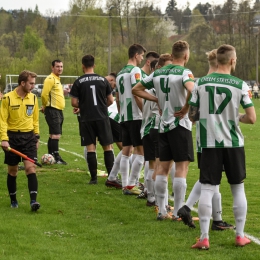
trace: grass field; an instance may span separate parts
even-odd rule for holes
[[[72,114],[70,99],[66,99],[67,106],[64,112],[65,119],[62,137],[60,141],[61,154],[64,160],[68,162],[68,166],[58,165],[45,166],[41,168],[37,167],[37,173],[39,185],[38,201],[42,204],[40,210],[35,213],[30,211],[27,184],[27,179],[23,171],[19,172],[17,180],[19,209],[11,209],[6,186],[6,166],[1,162],[0,189],[0,207],[1,211],[0,240],[0,259],[17,260],[24,259],[28,260],[33,259],[49,260],[64,259],[78,260],[85,259],[172,259],[248,259],[259,259],[260,241],[259,209],[260,199],[259,171],[260,166],[259,159],[260,120],[254,125],[241,125],[245,138],[245,144],[247,164],[247,177],[245,184],[248,203],[248,212],[245,232],[256,238],[257,243],[253,243],[243,248],[234,247],[235,231],[210,232],[210,251],[202,251],[189,249],[196,239],[200,235],[198,222],[196,229],[190,229],[181,223],[169,221],[157,221],[154,210],[145,206],[145,200],[138,200],[132,196],[123,196],[120,190],[109,189],[104,186],[105,178],[99,176],[98,185],[87,185],[90,177],[86,173],[86,163],[83,157],[83,149],[80,145],[80,141],[78,133],[78,124],[76,116]],[[231,192],[224,175],[221,188],[223,207],[223,219],[230,223],[234,223]],[[38,157],[47,152],[48,130],[42,113],[40,117],[41,141]],[[197,161],[190,165],[187,181],[188,185],[186,199],[198,177]],[[99,169],[104,170],[103,161],[103,153],[98,146]],[[255,100],[256,114],[260,116],[260,100]],[[1,149],[0,154],[0,161],[3,162],[4,155]]]

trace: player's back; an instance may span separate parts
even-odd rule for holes
[[[226,74],[213,73],[199,79],[196,87],[199,98],[200,116],[200,142],[202,147],[240,147],[244,145],[244,141],[242,133],[238,124],[239,120],[239,109],[240,103],[245,108],[253,105],[248,93],[248,85],[243,81],[233,76]]]
[[[132,65],[126,65],[117,75],[116,81],[117,91],[119,96],[120,108],[120,118],[121,122],[129,121],[134,120],[141,120],[142,118],[142,113],[138,107],[135,100],[133,95],[132,94],[132,88],[141,78],[141,69]]]
[[[75,81],[70,92],[71,96],[78,98],[79,102],[80,112],[82,121],[91,121],[100,120],[108,117],[107,106],[107,96],[112,93],[112,89],[109,84],[107,80],[103,77],[96,74],[85,74],[79,78]]]

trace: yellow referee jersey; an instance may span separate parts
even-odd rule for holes
[[[61,79],[54,74],[52,73],[45,79],[43,89],[41,94],[42,104],[43,107],[52,107],[57,109],[62,110],[65,108],[65,101],[63,92],[63,88],[60,81],[60,80]]]
[[[22,132],[28,132],[32,131],[36,134],[39,134],[39,111],[38,100],[36,96],[32,93],[28,93],[23,99],[17,94],[16,89],[4,95],[2,99],[1,105],[0,116],[0,134],[1,140],[9,141],[8,134],[7,136],[7,131]]]

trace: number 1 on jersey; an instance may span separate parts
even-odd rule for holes
[[[94,104],[96,107],[97,103],[96,94],[95,85],[91,85],[90,87],[92,90],[92,92]]]

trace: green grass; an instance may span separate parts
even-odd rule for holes
[[[1,211],[0,240],[0,259],[16,260],[45,259],[55,260],[60,259],[139,259],[241,259],[258,259],[259,245],[254,243],[240,249],[234,246],[234,231],[210,232],[210,251],[191,250],[191,246],[200,233],[198,222],[196,229],[190,229],[181,223],[168,221],[158,222],[152,208],[145,207],[145,200],[138,200],[131,196],[123,196],[120,190],[109,189],[104,186],[105,178],[99,177],[97,186],[88,185],[89,177],[86,173],[86,163],[84,159],[72,153],[61,151],[62,158],[68,162],[68,166],[58,165],[45,166],[41,168],[37,167],[37,173],[39,185],[38,199],[41,204],[41,208],[37,213],[30,212],[27,179],[23,171],[19,172],[17,181],[18,187],[17,193],[19,204],[19,209],[11,209],[6,186],[6,165],[1,164],[0,187],[0,207]],[[259,221],[259,199],[260,195],[259,180],[259,154],[260,124],[258,120],[255,125],[241,125],[245,138],[245,144],[247,163],[247,177],[245,184],[248,203],[248,213],[245,231],[260,240]],[[67,106],[64,112],[65,118],[63,133],[60,143],[60,147],[83,156],[83,149],[80,145],[77,117],[71,113],[70,99],[66,99]],[[234,223],[231,192],[224,176],[221,187],[223,207],[223,219],[228,222]],[[187,181],[187,197],[198,177],[197,161],[190,165]],[[44,117],[40,113],[41,142],[46,143],[48,138],[47,126]],[[102,149],[98,146],[98,158],[102,165],[98,166],[104,171]],[[42,143],[39,149],[38,157],[47,152],[47,146]],[[260,115],[260,101],[256,99],[255,103],[257,114]],[[0,161],[3,162],[4,154],[0,151]]]

